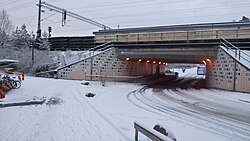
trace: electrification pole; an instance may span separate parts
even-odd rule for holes
[[[39,6],[38,11],[38,21],[37,34],[37,38],[41,38],[41,0],[39,0],[38,8]]]
[[[32,31],[31,35],[32,47],[32,67],[34,64],[34,49],[36,37],[36,36]]]

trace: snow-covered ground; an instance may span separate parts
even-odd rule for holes
[[[250,141],[250,112],[249,108],[250,104],[250,94],[238,93],[225,91],[204,89],[200,90],[188,89],[190,90],[164,90],[160,92],[154,90],[150,88],[144,89],[144,86],[126,83],[109,82],[104,88],[100,82],[90,82],[90,85],[81,85],[81,81],[63,80],[29,77],[25,77],[20,89],[9,91],[5,99],[0,100],[0,104],[7,103],[13,103],[38,100],[46,100],[44,104],[40,105],[20,106],[0,108],[0,140],[3,141],[123,141],[134,140],[134,131],[133,124],[135,120],[146,127],[152,127],[157,124],[159,124],[172,132],[178,141]],[[195,70],[187,70],[180,76],[195,76]],[[149,141],[146,137],[139,133],[139,139],[142,141]],[[85,94],[90,92],[96,94],[94,97],[86,97]],[[57,99],[56,103],[50,103],[52,98]],[[239,113],[238,120],[235,114]],[[224,117],[221,113],[228,114]],[[230,117],[231,111],[233,115]]]

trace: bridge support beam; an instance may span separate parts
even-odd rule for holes
[[[148,59],[152,61],[164,61],[168,63],[196,63],[198,64],[203,62],[201,61],[208,58],[211,59],[216,58],[217,51],[217,47],[206,47],[203,46],[199,47],[182,47],[170,48],[164,47],[166,48],[161,47],[149,48],[117,48],[117,57],[123,59],[127,58],[128,57],[135,60],[139,60],[140,58],[144,59]]]

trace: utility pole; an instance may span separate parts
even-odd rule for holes
[[[38,11],[38,22],[37,33],[37,37],[38,39],[41,38],[41,0],[39,0],[38,8],[39,6]]]
[[[32,47],[32,67],[34,64],[34,48],[36,37],[36,36],[32,31],[31,35]]]

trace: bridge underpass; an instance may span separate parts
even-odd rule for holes
[[[207,63],[207,69],[206,80],[209,87],[225,89],[235,91],[239,91],[250,92],[250,77],[249,68],[248,68],[240,63],[241,61],[228,53],[227,50],[223,50],[219,47],[221,44],[221,38],[225,38],[233,44],[242,49],[249,50],[250,44],[250,22],[243,23],[239,22],[231,22],[227,23],[214,23],[172,26],[152,27],[142,28],[120,29],[102,30],[93,33],[95,34],[94,41],[90,41],[91,45],[86,43],[86,47],[84,39],[79,38],[77,42],[68,40],[66,42],[67,46],[63,46],[61,50],[66,50],[71,48],[83,50],[87,50],[88,57],[80,58],[73,63],[65,64],[67,65],[56,70],[57,77],[67,79],[75,79],[100,80],[107,77],[110,80],[125,79],[129,77],[134,77],[142,75],[146,75],[155,73],[152,68],[159,70],[159,66],[163,66],[158,63],[190,63],[199,64],[203,63],[203,60],[210,59],[212,63]],[[93,53],[95,50],[90,51],[93,46],[102,45],[105,43],[111,43],[112,45],[98,53]],[[61,44],[60,40],[54,40],[57,45],[56,50],[60,50]],[[130,58],[129,62],[126,58]],[[139,63],[139,59],[143,60]],[[146,63],[146,60],[151,62]]]
[[[96,43],[101,43],[104,41],[114,41],[114,47],[118,50],[117,54],[118,58],[125,59],[126,57],[130,57],[132,61],[140,58],[157,60],[162,61],[162,60],[171,63],[201,63],[207,58],[211,60],[211,63],[207,63],[207,71],[206,76],[207,86],[215,88],[237,91],[250,92],[250,65],[243,65],[242,62],[241,55],[238,60],[235,54],[231,54],[228,50],[224,50],[219,47],[224,39],[228,40],[234,46],[233,50],[240,52],[239,49],[249,50],[250,44],[250,22],[228,22],[224,23],[211,23],[199,24],[181,25],[165,26],[153,27],[131,28],[124,29],[100,30],[94,33],[95,35]],[[249,62],[250,58],[246,57],[245,59]]]
[[[227,51],[223,50],[219,47],[220,43],[216,45],[194,45],[182,46],[180,45],[171,47],[162,45],[151,47],[144,46],[144,47],[119,46],[115,43],[111,42],[104,45],[105,50],[100,50],[95,53],[95,50],[91,49],[87,52],[84,53],[88,54],[88,58],[83,58],[78,61],[69,64],[56,70],[56,74],[58,78],[69,79],[99,80],[116,81],[126,80],[135,77],[163,72],[165,67],[164,63],[188,63],[199,64],[203,63],[203,60],[210,59],[212,63],[207,63],[206,83],[208,87],[217,88],[235,91],[250,92],[250,70],[245,66],[239,63],[235,57],[227,53]],[[129,57],[129,61],[125,59]],[[141,59],[141,62],[137,62]],[[149,60],[149,62],[144,62]]]
[[[211,63],[207,62],[206,82],[207,86],[213,88],[217,88],[235,91],[250,92],[249,88],[250,82],[250,72],[248,68],[238,62],[234,57],[229,55],[226,51],[222,50],[219,46],[209,47],[204,46],[196,47],[178,47],[166,48],[160,47],[156,48],[139,48],[121,47],[123,48],[115,47],[111,42],[104,45],[103,49],[99,49],[95,51],[91,49],[86,53],[87,57],[83,58],[78,61],[68,64],[66,66],[59,68],[55,72],[58,78],[69,79],[92,80],[119,81],[126,80],[140,76],[160,73],[164,71],[166,66],[164,63],[184,63],[201,64],[207,59],[211,60]]]
[[[134,62],[138,62],[139,59],[143,63],[155,63],[155,69],[154,73],[160,73],[164,71],[164,66],[161,70],[162,63],[178,63],[195,64],[199,64],[206,63],[206,86],[208,87],[224,89],[234,91],[250,92],[250,54],[245,54],[244,51],[238,50],[232,54],[233,53],[228,52],[232,49],[223,49],[224,46],[218,46],[210,47],[203,46],[197,47],[171,47],[171,48],[160,46],[162,47],[146,48],[147,47],[141,48],[132,48],[128,47],[116,48],[117,57],[123,60],[128,60]],[[237,52],[242,52],[243,55],[237,54]],[[234,47],[231,43],[227,42]],[[245,64],[241,63],[245,61]]]
[[[197,65],[199,66],[205,62],[210,63],[217,59],[218,47],[208,47],[204,46],[196,47],[172,47],[170,48],[162,46],[161,47],[147,48],[148,47],[140,48],[132,48],[130,47],[116,48],[116,53],[118,58],[128,61],[133,62],[136,64],[140,63],[141,64],[156,64],[151,66],[151,73],[155,75],[155,80],[148,82],[143,82],[150,87],[161,88],[168,86],[173,87],[186,88],[190,87],[191,88],[202,88],[206,87],[204,77],[189,77],[184,79],[183,77],[179,78],[175,78],[172,82],[174,72],[170,73],[164,73],[169,71],[170,69],[183,68],[184,70],[190,66],[195,67],[190,70],[195,70],[195,74],[197,75]],[[159,74],[167,74],[165,75],[159,76]],[[178,75],[177,71],[175,75],[179,76]],[[189,73],[185,76],[190,75]],[[194,75],[193,73],[192,71],[192,75]],[[168,83],[172,83],[171,85]]]

